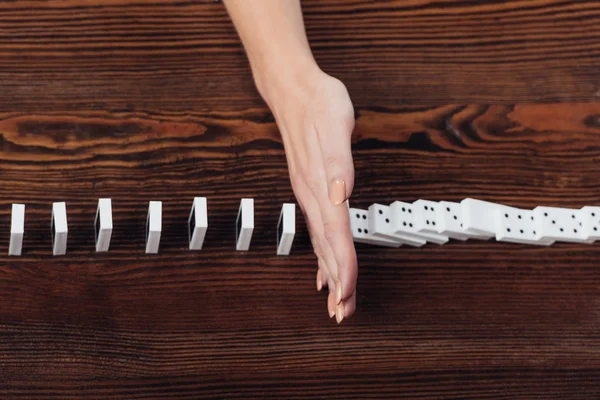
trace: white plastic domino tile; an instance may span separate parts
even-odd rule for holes
[[[582,214],[580,210],[563,208],[541,206],[534,208],[533,213],[536,221],[537,229],[541,238],[561,242],[587,243],[589,241],[584,231]]]
[[[277,226],[277,255],[289,255],[291,250],[296,229],[295,218],[295,204],[290,203],[283,204]]]
[[[241,200],[236,222],[236,251],[248,251],[250,246],[252,236],[254,228],[254,199],[248,198],[243,198]]]
[[[413,220],[414,226],[416,231],[421,234],[427,234],[427,241],[442,245],[448,242],[448,236],[437,233],[436,213],[436,209],[439,203],[421,199],[412,203],[414,215]]]
[[[587,243],[591,243],[595,241],[600,239],[600,207],[592,206],[584,206],[580,211],[580,217],[583,224],[582,229],[584,237],[585,235],[588,239]]]
[[[194,198],[188,221],[188,230],[189,250],[201,250],[203,246],[204,241],[208,227],[207,206],[207,201],[206,197],[197,197]]]
[[[375,203],[370,206],[368,210],[369,224],[370,231],[374,236],[396,241],[400,244],[405,244],[414,247],[420,247],[426,244],[426,239],[419,235],[413,234],[410,232],[416,232],[411,226],[413,221],[407,219],[412,212],[408,213],[405,207],[406,215],[402,215],[395,209],[394,204],[390,206]],[[409,203],[404,203],[411,207]]]
[[[353,241],[357,243],[367,244],[377,246],[396,248],[401,246],[401,241],[389,239],[382,237],[376,237],[369,229],[369,220],[368,211],[355,208],[349,208],[350,223]]]
[[[438,228],[438,232],[454,239],[464,241],[468,239],[469,235],[465,233],[462,227],[462,215],[461,204],[457,203],[442,201],[439,204],[436,210],[436,219]]]
[[[96,252],[105,252],[109,250],[113,227],[112,208],[111,199],[107,198],[99,198],[97,209],[94,226],[95,234]]]
[[[12,204],[11,219],[10,241],[9,248],[9,255],[14,256],[20,256],[22,253],[22,247],[24,232],[25,204]]]
[[[67,240],[68,228],[67,221],[66,202],[55,202],[52,206],[51,231],[53,250],[53,256],[62,255],[66,254],[67,246]]]
[[[162,229],[162,201],[150,201],[149,203],[146,226],[146,247],[145,252],[148,254],[157,254],[159,250],[160,241]]]
[[[555,241],[542,238],[537,228],[533,211],[509,207],[506,206],[501,209],[496,209],[494,212],[495,227],[496,232],[495,236],[497,241],[532,245],[547,246],[551,245]]]
[[[467,198],[461,201],[462,228],[464,232],[468,234],[470,238],[487,240],[495,236],[495,223],[494,210],[501,210],[506,206],[491,202],[484,201],[471,198]]]

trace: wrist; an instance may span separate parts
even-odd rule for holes
[[[273,109],[274,104],[279,103],[281,98],[289,97],[291,95],[300,95],[308,91],[311,84],[313,84],[323,73],[310,53],[299,56],[290,56],[283,54],[278,57],[272,57],[266,62],[257,62],[252,64],[252,70],[256,86],[260,94],[270,108]]]

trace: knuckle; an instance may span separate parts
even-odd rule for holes
[[[312,193],[316,193],[320,185],[320,180],[321,178],[318,173],[317,173],[310,171],[309,173],[305,175],[305,178],[306,184],[309,189]]]
[[[324,223],[324,238],[328,241],[326,242],[330,242],[336,238],[340,231],[339,226],[339,224],[331,222],[326,222],[328,223]]]
[[[336,155],[329,155],[325,157],[324,161],[325,167],[327,171],[338,171],[341,169],[341,165],[340,158]]]

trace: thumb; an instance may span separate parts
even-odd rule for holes
[[[329,199],[333,205],[339,205],[346,201],[351,195],[354,187],[354,176],[355,174],[351,146],[351,137],[354,126],[354,119],[353,116],[348,120],[342,121],[337,120],[337,127],[330,123],[326,132],[318,132],[319,141],[326,174]]]

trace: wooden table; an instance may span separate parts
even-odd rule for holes
[[[0,398],[89,399],[305,398],[506,399],[597,399],[600,395],[600,245],[557,244],[549,248],[471,241],[396,250],[357,245],[360,265],[357,314],[339,326],[327,318],[326,295],[315,293],[316,264],[302,220],[291,257],[275,257],[275,225],[282,202],[293,201],[282,145],[271,115],[255,91],[244,53],[222,4],[212,1],[62,1],[0,2],[0,253],[7,254],[11,202],[26,203],[26,233],[22,258],[0,258]],[[357,125],[354,139],[356,182],[352,205],[365,208],[372,203],[420,199],[459,201],[470,196],[530,209],[538,204],[571,207],[600,204],[600,9],[597,1],[532,0],[528,1],[306,0],[304,4],[308,34],[322,68],[346,82],[356,107]],[[208,196],[210,225],[204,252],[187,252],[186,219],[194,196]],[[110,253],[94,253],[93,219],[98,197],[112,197],[116,224]],[[234,222],[240,197],[256,198],[256,228],[250,253],[234,252]],[[50,213],[52,201],[67,201],[69,227],[68,255],[51,256]],[[149,200],[163,200],[164,226],[160,255],[144,255],[145,218]]]

